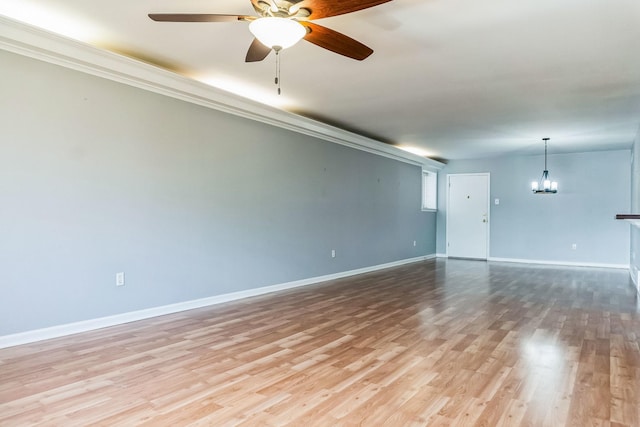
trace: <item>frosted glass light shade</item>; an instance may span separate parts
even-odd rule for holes
[[[551,184],[551,190],[553,191],[557,191],[558,189],[558,183],[554,181]]]
[[[551,187],[551,181],[547,179],[543,181],[543,187],[545,190],[549,190]]]
[[[249,28],[252,34],[264,45],[272,49],[278,47],[285,49],[292,46],[302,39],[306,33],[305,27],[298,22],[291,19],[274,17],[266,17],[254,20],[250,23]]]
[[[539,190],[538,189],[538,183],[537,181],[533,181],[531,184],[531,187],[533,191]]]

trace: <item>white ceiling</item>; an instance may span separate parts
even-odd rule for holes
[[[549,153],[629,148],[640,123],[640,0],[397,0],[356,13],[315,21],[371,46],[375,53],[363,62],[345,58],[304,41],[282,53],[282,96],[278,97],[273,82],[276,62],[272,53],[261,63],[244,63],[244,57],[252,38],[247,23],[160,23],[149,20],[147,13],[192,13],[255,14],[248,0],[2,0],[0,14],[60,33],[96,46],[145,60],[196,79],[389,143],[422,148],[429,157],[445,159],[473,158],[511,153],[542,153],[542,137],[550,136]]]

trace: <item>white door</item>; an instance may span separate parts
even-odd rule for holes
[[[447,256],[452,257],[487,259],[488,253],[489,219],[489,173],[480,174],[448,174],[448,194],[446,230],[447,236]]]

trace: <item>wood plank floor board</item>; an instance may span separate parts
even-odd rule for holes
[[[638,297],[625,270],[490,263],[450,259],[421,262],[301,288],[135,322],[81,334],[0,350],[0,426],[11,426],[286,426],[640,426],[640,312]]]

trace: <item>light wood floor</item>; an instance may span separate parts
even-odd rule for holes
[[[225,426],[526,426],[640,426],[640,321],[637,298],[626,271],[518,265],[455,260],[432,260],[323,284],[38,343],[0,350],[0,426],[54,425],[59,426],[171,426],[190,425]]]

